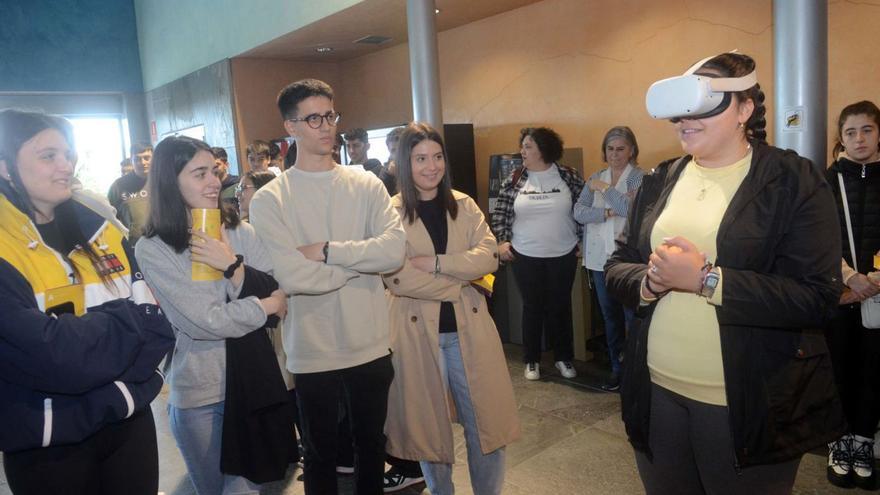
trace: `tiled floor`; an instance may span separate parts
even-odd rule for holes
[[[523,378],[523,368],[518,359],[519,351],[515,345],[507,349],[511,375],[517,398],[523,429],[523,438],[508,448],[505,494],[514,495],[607,494],[635,494],[644,493],[636,471],[632,450],[626,441],[620,417],[619,395],[605,393],[597,388],[603,376],[598,364],[591,363],[576,363],[580,376],[574,380],[564,380],[548,361],[542,367],[545,376],[538,382],[529,382]],[[165,409],[167,393],[163,392],[153,405],[157,423],[160,457],[160,490],[167,495],[189,495],[194,493],[181,458],[169,431]],[[825,481],[824,457],[809,453],[803,459],[794,490],[795,494],[829,494],[854,492],[836,489]],[[469,484],[463,436],[459,426],[456,431],[457,464],[453,472],[458,494],[472,494]],[[263,494],[299,495],[304,493],[299,470],[291,469],[286,480],[265,486]],[[350,476],[340,479],[341,494],[353,494]],[[429,495],[423,484],[400,493],[406,495]],[[0,495],[11,494],[4,477],[0,476]]]

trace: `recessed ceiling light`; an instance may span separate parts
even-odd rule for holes
[[[328,47],[324,46],[326,47],[317,47],[315,50],[319,53],[326,53],[334,51],[332,47]]]
[[[435,14],[439,14],[441,11],[440,9],[436,8],[435,9]]]

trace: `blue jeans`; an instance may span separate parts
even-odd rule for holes
[[[459,421],[464,428],[468,459],[468,466],[474,495],[497,495],[502,493],[505,467],[505,447],[500,448],[488,454],[482,453],[475,415],[467,382],[457,333],[440,333],[440,356],[441,372],[454,400]],[[427,485],[432,495],[451,495],[455,492],[452,480],[452,464],[421,461],[420,465]]]
[[[624,307],[609,294],[605,282],[605,276],[603,271],[588,270],[589,271],[601,310],[604,322],[606,339],[613,374],[619,375],[621,366],[620,357],[625,343],[626,331],[630,326],[634,317],[634,310]]]
[[[259,494],[259,486],[240,476],[226,475],[220,472],[221,440],[224,402],[217,403],[199,407],[182,409],[169,405],[168,410],[170,422],[170,428],[187,467],[188,472],[198,495],[220,495]]]

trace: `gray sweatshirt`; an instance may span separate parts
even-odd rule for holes
[[[406,250],[405,232],[383,184],[374,174],[349,167],[338,166],[327,172],[305,172],[293,167],[255,193],[250,206],[250,219],[272,258],[275,278],[288,296],[288,315],[283,324],[283,343],[287,358],[287,369],[294,373],[312,373],[354,367],[388,355],[390,344],[388,310],[380,274],[397,270],[403,263]],[[329,241],[327,263],[307,260],[296,247]]]
[[[142,237],[136,245],[135,255],[148,285],[152,290],[161,307],[174,327],[177,338],[168,381],[171,386],[169,404],[179,408],[194,408],[223,401],[225,395],[226,355],[224,339],[240,337],[263,325],[267,317],[257,297],[252,297],[236,300],[238,292],[226,278],[216,281],[192,281],[190,249],[178,254],[156,235],[150,238]],[[241,223],[238,227],[227,232],[233,250],[244,257],[244,264],[269,273],[271,265],[267,252],[249,224]],[[227,303],[227,295],[232,301]]]

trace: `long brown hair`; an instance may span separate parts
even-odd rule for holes
[[[156,146],[151,163],[151,168],[147,183],[150,209],[143,236],[148,238],[157,236],[180,254],[189,247],[190,239],[188,213],[189,209],[180,191],[178,177],[185,166],[201,151],[211,153],[211,149],[205,142],[185,136],[171,136],[164,139]],[[238,226],[239,219],[236,213],[230,209],[222,207],[222,197],[218,197],[218,206],[221,212],[221,221],[228,229]]]
[[[413,148],[424,140],[430,140],[439,144],[443,153],[445,164],[444,176],[438,187],[438,194],[442,199],[443,210],[448,213],[454,221],[457,216],[457,204],[452,192],[451,172],[445,145],[442,136],[430,124],[419,122],[411,122],[400,135],[397,156],[398,190],[403,202],[404,212],[404,217],[411,225],[417,217],[416,208],[420,198],[413,179],[411,157]]]

